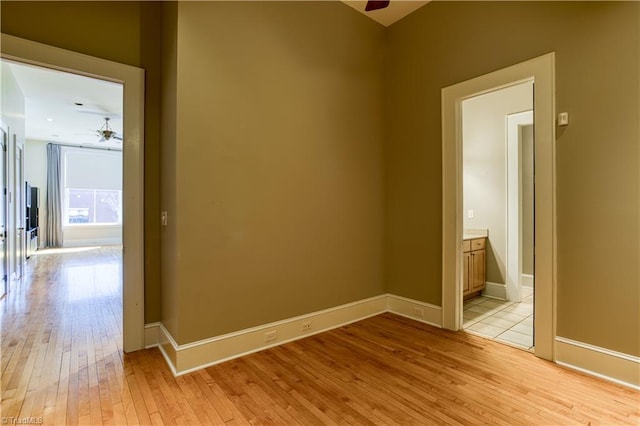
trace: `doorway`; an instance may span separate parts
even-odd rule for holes
[[[534,352],[537,357],[554,360],[555,322],[555,284],[556,280],[555,227],[555,134],[554,81],[555,55],[551,53],[488,74],[447,87],[442,90],[443,140],[443,255],[442,312],[443,326],[448,329],[461,330],[463,323],[462,284],[463,258],[463,205],[462,128],[462,104],[464,100],[529,81],[534,81],[535,159],[535,209],[536,226],[534,231],[535,245],[535,301],[533,322],[536,332],[534,336]]]
[[[123,229],[123,265],[123,347],[125,352],[130,352],[144,348],[144,249],[143,218],[144,134],[143,130],[144,116],[144,70],[135,67],[104,60],[2,34],[0,47],[3,59],[91,77],[123,84],[124,122],[123,133],[127,140],[124,147],[123,164]]]
[[[8,126],[0,119],[0,282],[0,297],[4,296],[8,291],[8,280],[7,276],[8,270],[7,224],[8,220],[7,179],[7,148],[9,140],[9,133]]]
[[[533,288],[523,288],[521,276],[524,266],[531,277],[533,261],[533,209],[532,196],[533,134],[533,81],[526,81],[463,100],[461,107],[462,138],[463,252],[463,277],[473,285],[463,285],[463,330],[526,350],[533,350]]]

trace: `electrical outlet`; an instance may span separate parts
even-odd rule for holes
[[[266,332],[265,335],[265,342],[268,342],[273,341],[277,339],[277,330],[271,330],[273,331]]]
[[[301,328],[303,332],[308,331],[312,329],[312,325],[311,321],[306,321],[308,322],[304,322],[301,324]]]
[[[413,314],[418,317],[424,317],[424,309],[420,307],[414,307],[413,310]]]

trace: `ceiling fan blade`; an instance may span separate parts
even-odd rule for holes
[[[115,140],[120,142],[121,140],[122,142],[123,138],[118,136],[112,136],[111,140],[112,139],[116,139]]]
[[[390,0],[369,0],[366,5],[365,10],[366,11],[370,11],[377,10],[385,8],[390,5]]]

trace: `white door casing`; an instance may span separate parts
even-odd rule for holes
[[[123,152],[123,345],[125,353],[144,349],[144,189],[143,185],[144,171],[144,70],[139,68],[102,59],[34,42],[1,33],[0,49],[2,58],[10,60],[123,84],[124,135]]]
[[[555,191],[555,53],[550,53],[479,77],[477,77],[442,89],[443,214],[442,327],[453,330],[460,330],[462,323],[462,290],[461,286],[463,221],[462,216],[462,117],[461,104],[463,100],[527,81],[534,81],[535,195],[535,265],[534,274],[536,278],[534,318],[535,335],[534,340],[536,356],[554,361],[554,353],[556,322],[556,214]]]

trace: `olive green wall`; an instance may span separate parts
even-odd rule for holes
[[[388,292],[441,305],[442,250],[441,107],[441,88],[550,52],[556,51],[556,111],[569,111],[571,124],[557,133],[557,335],[634,355],[640,355],[639,303],[640,299],[639,242],[639,114],[640,46],[639,3],[590,2],[432,2],[390,27],[385,107],[388,114],[385,149],[386,205],[386,282]]]
[[[338,2],[201,3],[164,6],[176,27],[161,35],[161,6],[152,2],[1,2],[2,32],[83,53],[146,68],[145,165],[145,322],[162,319],[182,343],[386,292],[437,304],[441,303],[442,222],[440,88],[553,51],[556,55],[557,111],[569,111],[572,125],[558,131],[557,152],[558,264],[558,335],[640,356],[639,183],[640,4],[608,2],[433,2],[386,29]],[[161,254],[159,224],[161,174],[163,206],[169,213],[169,227],[163,229]],[[163,268],[163,306],[160,310],[160,257],[168,262]],[[164,122],[161,160],[159,120],[161,105]]]
[[[159,13],[159,4],[155,2],[75,2],[32,1],[18,2],[4,0],[0,3],[1,29],[3,33],[61,48],[145,69],[145,175],[145,202],[145,323],[160,321],[159,228],[159,99],[160,59],[161,45],[158,41],[160,36]]]
[[[171,213],[166,233],[177,227],[178,332],[174,336],[178,343],[185,343],[354,301],[384,293],[383,270],[383,210],[382,109],[384,28],[338,2],[182,2],[178,3],[177,58],[176,215]]]

